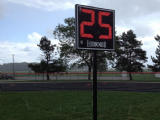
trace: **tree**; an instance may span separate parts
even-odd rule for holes
[[[160,37],[158,34],[155,38],[155,39],[159,44],[155,52],[156,56],[156,58],[152,56],[151,55],[152,62],[155,64],[151,65],[147,65],[149,69],[155,72],[160,72]]]
[[[54,56],[53,55],[56,45],[52,45],[50,40],[48,40],[48,38],[44,36],[44,37],[41,38],[40,42],[37,46],[39,47],[42,52],[43,50],[43,55],[41,56],[41,60],[40,64],[29,64],[28,67],[32,69],[34,72],[39,73],[44,73],[44,72],[48,73],[61,72],[65,71],[66,67],[63,60],[59,58],[60,59],[53,59]],[[49,80],[49,74],[47,74],[47,80]]]
[[[41,61],[41,65],[44,64],[43,66],[44,66],[43,70],[44,69],[46,73],[48,73],[49,70],[48,65],[49,67],[49,63],[51,60],[52,56],[51,56],[55,49],[56,45],[51,45],[51,41],[49,40],[48,39],[48,38],[44,36],[44,37],[41,38],[40,43],[41,44],[36,45],[41,49],[39,50],[43,51],[43,58],[42,59],[44,60]],[[47,74],[47,78],[48,81],[49,79],[49,74]]]
[[[88,72],[90,73],[92,68],[92,61],[93,55],[92,51],[86,50],[75,50],[74,43],[75,45],[75,18],[71,17],[72,18],[66,18],[64,21],[66,25],[60,24],[58,24],[53,32],[54,35],[56,39],[59,39],[60,44],[60,50],[61,52],[60,57],[64,59],[66,59],[67,63],[74,64],[74,63],[78,63],[79,67],[88,66]],[[97,63],[99,63],[103,62],[103,57],[107,57],[106,51],[100,51],[102,52],[97,52]],[[90,79],[90,75],[89,73],[88,76],[89,81]]]
[[[51,61],[53,62],[48,64],[48,69],[47,73],[52,73],[59,72],[57,73],[61,72],[64,72],[66,70],[66,66],[63,60],[59,58],[60,59],[55,59]],[[32,69],[35,73],[42,73],[46,72],[43,70],[46,70],[46,67],[47,63],[46,62],[42,60],[38,65],[38,63],[34,64],[30,63],[29,65],[28,63],[28,67]]]
[[[65,72],[67,66],[67,62],[66,64],[65,61],[63,59],[60,58],[52,60],[52,63],[50,63],[48,69],[49,67],[48,72],[49,73],[53,73],[57,72],[57,73],[61,72]]]
[[[106,72],[106,71],[108,68],[108,63],[106,59],[104,58],[102,63],[99,63],[98,61],[97,67],[97,71],[100,72]]]
[[[142,67],[144,67],[143,63],[147,62],[146,51],[145,51],[141,49],[142,43],[142,42],[137,40],[136,38],[136,34],[134,34],[132,30],[128,30],[130,31],[127,31],[127,33],[122,33],[122,35],[118,37],[117,43],[116,56],[116,63],[115,67],[117,70],[131,72],[141,72],[143,71]],[[130,72],[129,74],[130,78],[130,80],[132,80],[132,76]]]
[[[36,63],[38,64],[29,63],[28,66],[30,68],[32,68],[30,69],[36,73],[44,73],[43,68],[42,70],[41,64]]]

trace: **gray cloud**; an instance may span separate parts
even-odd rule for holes
[[[92,5],[108,9],[114,9],[116,12],[116,17],[119,21],[119,19],[124,20],[128,20],[141,16],[143,16],[157,12],[159,12],[159,10],[160,0],[151,0],[153,1],[149,0],[98,0],[100,1],[96,0],[91,0],[93,1],[89,4]]]
[[[2,0],[0,0],[0,19],[4,17],[4,6]]]
[[[143,37],[147,35],[148,36],[154,36],[154,32],[152,28],[148,26],[142,24],[138,25],[140,24],[136,24],[134,27],[135,35],[136,33],[137,37]]]
[[[24,49],[21,50],[27,52],[31,51],[31,47],[30,49],[27,45]]]
[[[46,31],[46,35],[51,38],[54,39],[53,30],[53,28],[48,28]]]
[[[63,10],[70,9],[74,9],[74,5],[78,3],[81,4],[88,4],[89,2],[89,0],[75,0],[77,1],[73,0],[7,0],[5,1],[10,2],[12,3],[24,5],[28,7],[31,7],[40,9],[48,11]]]
[[[133,29],[137,34],[138,36],[143,37],[150,35],[154,35],[155,34],[152,26],[150,26],[150,22],[153,20],[158,19],[160,18],[160,11],[159,7],[160,3],[160,0],[123,0],[92,0],[89,5],[93,6],[98,7],[115,10],[115,22],[117,26],[119,26]]]

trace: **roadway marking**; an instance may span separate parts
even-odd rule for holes
[[[15,86],[15,84],[10,84],[10,86]]]
[[[93,84],[87,84],[87,86],[91,86]]]

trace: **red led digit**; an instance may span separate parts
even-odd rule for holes
[[[81,9],[82,12],[86,13],[91,14],[91,22],[89,22],[83,21],[80,25],[80,33],[81,37],[92,38],[93,38],[92,34],[88,34],[84,33],[84,25],[91,26],[95,23],[95,18],[94,20],[95,16],[95,12],[92,10],[85,9]]]
[[[109,29],[109,35],[100,35],[100,37],[98,38],[103,39],[112,39],[112,27],[108,24],[106,24],[102,23],[102,14],[104,16],[108,16],[111,14],[108,12],[104,12],[100,11],[98,16],[99,20],[100,21],[98,21],[100,26],[103,27],[105,27]]]

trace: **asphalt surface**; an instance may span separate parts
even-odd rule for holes
[[[1,83],[0,87],[1,91],[91,91],[93,90],[92,83],[93,82],[63,82],[39,83],[34,82],[30,83]],[[160,94],[160,83],[147,83],[143,82],[139,83],[140,82],[135,83],[137,82],[97,82],[97,90],[100,91],[120,91],[137,92],[159,92]]]

